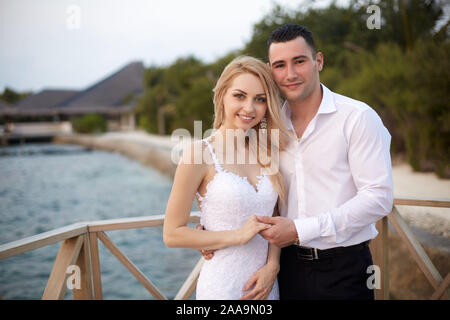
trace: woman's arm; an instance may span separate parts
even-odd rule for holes
[[[208,170],[208,165],[203,161],[199,164],[195,164],[193,154],[194,145],[193,143],[190,155],[184,155],[176,171],[171,193],[168,201],[165,218],[163,235],[165,243],[167,247],[178,247],[207,250],[216,249],[220,249],[225,247],[247,243],[252,238],[260,231],[266,229],[271,226],[257,221],[255,216],[249,219],[242,229],[225,231],[208,231],[191,228],[187,226],[188,221],[193,200],[198,189],[206,175]]]

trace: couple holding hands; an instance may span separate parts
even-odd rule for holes
[[[236,58],[226,66],[214,89],[215,132],[209,137],[192,144],[190,152],[184,152],[177,168],[164,222],[164,242],[169,247],[180,247],[200,250],[205,259],[197,284],[196,299],[205,300],[269,299],[273,300],[322,299],[374,299],[374,293],[367,285],[367,268],[373,264],[368,244],[378,234],[374,223],[391,212],[393,201],[393,188],[390,152],[390,135],[375,111],[365,103],[332,92],[320,82],[319,73],[323,69],[324,58],[322,53],[317,51],[310,31],[301,25],[288,24],[272,31],[267,44],[268,63],[246,56]],[[187,226],[193,198],[198,200],[201,225],[195,229]],[[194,161],[194,148],[201,148],[204,161]],[[241,161],[236,161],[234,154],[242,155]],[[279,92],[285,100],[282,105]]]

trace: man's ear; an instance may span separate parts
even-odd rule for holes
[[[318,71],[322,71],[323,67],[324,59],[323,53],[319,52],[317,52],[315,58],[318,70]]]

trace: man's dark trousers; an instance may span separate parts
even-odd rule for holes
[[[369,289],[367,280],[373,273],[371,272],[367,273],[367,268],[372,265],[372,258],[368,244],[359,244],[353,248],[349,249],[341,247],[339,252],[333,252],[329,255],[325,254],[321,258],[319,250],[319,259],[313,259],[317,255],[313,252],[311,257],[305,257],[304,252],[298,246],[294,245],[283,248],[281,252],[280,263],[280,271],[278,275],[278,279],[280,291],[280,300],[341,300],[345,299],[360,300],[373,300],[374,296],[373,289]]]

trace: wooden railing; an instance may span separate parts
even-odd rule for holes
[[[164,300],[168,299],[156,287],[110,239],[105,232],[107,231],[162,226],[164,221],[164,215],[107,220],[77,223],[6,244],[0,245],[0,260],[4,259],[61,241],[61,245],[52,268],[42,299],[47,300],[63,299],[66,291],[66,280],[69,275],[66,272],[69,266],[75,265],[80,268],[80,288],[73,287],[73,297],[80,300],[93,299],[99,300],[103,298],[98,243],[99,239],[111,252],[146,289],[157,299]],[[197,279],[204,259],[200,259],[176,295],[174,299],[189,299],[195,289]],[[200,221],[198,212],[192,212],[188,223],[196,223]]]
[[[394,205],[391,213],[376,223],[379,234],[370,245],[373,258],[373,263],[380,268],[381,284],[380,289],[375,291],[375,298],[379,300],[389,300],[389,270],[388,247],[388,223],[389,221],[407,247],[409,251],[428,281],[435,290],[430,299],[434,300],[443,299],[448,299],[450,295],[447,289],[450,283],[450,272],[443,278],[440,274],[411,230],[408,225],[398,212],[397,205],[410,206],[418,206],[435,207],[450,208],[450,199],[425,199],[411,198],[405,199],[397,197],[394,201]]]
[[[0,260],[61,241],[61,245],[43,294],[42,299],[63,299],[66,291],[67,268],[73,264],[80,268],[80,288],[73,287],[73,299],[102,299],[102,286],[98,245],[99,239],[111,252],[148,291],[155,299],[166,300],[166,296],[157,288],[110,239],[105,232],[107,231],[162,226],[164,221],[164,215],[130,218],[78,223],[9,243],[0,246]],[[446,299],[450,296],[448,289],[450,282],[450,273],[443,278],[435,267],[410,229],[398,212],[396,205],[439,207],[450,208],[450,199],[395,199],[392,212],[377,223],[378,237],[371,242],[370,247],[375,265],[380,268],[381,284],[380,289],[374,291],[376,299],[389,299],[389,279],[388,272],[389,268],[388,253],[388,221],[390,222],[407,246],[410,252],[426,277],[435,290],[430,299]],[[204,260],[201,257],[173,299],[189,299],[194,291],[199,274]],[[193,212],[188,223],[199,223],[199,212]]]

